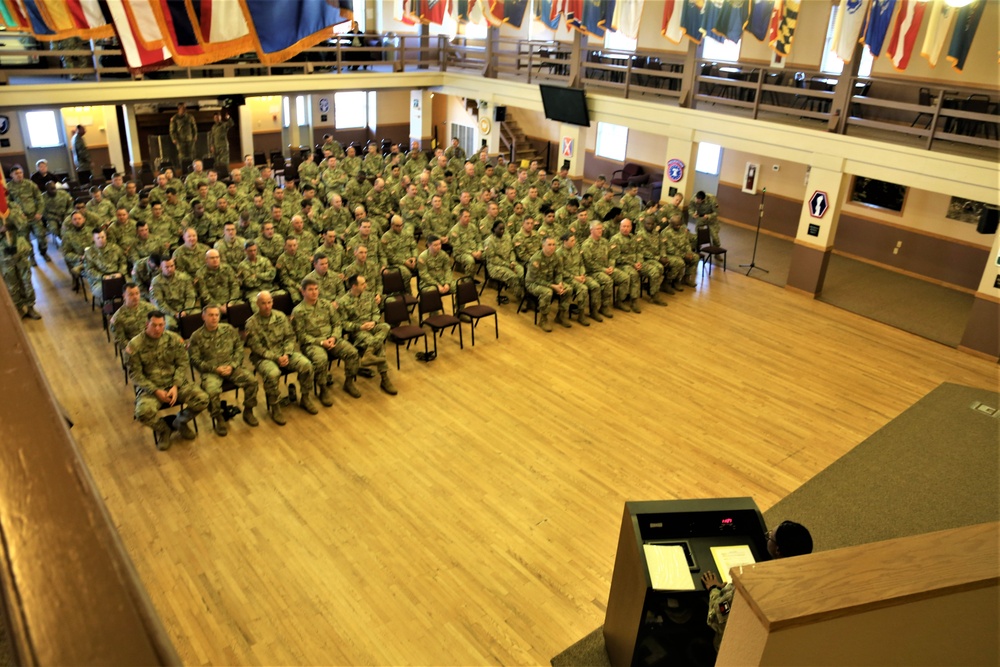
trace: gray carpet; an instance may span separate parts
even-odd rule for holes
[[[789,519],[808,525],[814,538],[816,552],[987,522],[1000,521],[1000,451],[1000,419],[970,408],[976,402],[1000,409],[1000,393],[955,384],[944,383],[764,513],[768,526]],[[609,665],[600,627],[552,659],[555,667],[583,665]]]

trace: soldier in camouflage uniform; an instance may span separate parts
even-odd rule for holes
[[[665,259],[664,243],[661,237],[661,230],[658,225],[660,218],[659,213],[648,213],[642,219],[642,228],[635,236],[642,253],[644,267],[654,262],[659,265],[660,281],[660,290],[667,294],[675,294],[675,290],[671,287],[669,278],[666,274],[668,264]],[[651,291],[653,283],[651,279],[650,286]]]
[[[298,374],[301,388],[300,406],[312,415],[318,414],[312,395],[314,368],[308,358],[294,351],[295,337],[291,324],[284,314],[273,309],[273,298],[269,292],[263,291],[257,295],[257,311],[246,323],[247,343],[251,351],[250,360],[263,378],[265,394],[272,420],[279,425],[287,423],[281,412],[279,401],[279,380],[283,372],[287,373],[294,372]]]
[[[351,336],[353,344],[359,352],[363,351],[360,365],[376,365],[381,377],[380,389],[391,396],[398,393],[390,379],[384,349],[384,344],[389,334],[390,326],[380,320],[379,304],[381,300],[379,295],[366,291],[367,281],[363,275],[352,274],[348,278],[347,285],[348,291],[336,301],[344,332]],[[360,395],[350,391],[345,382],[345,390],[356,398]],[[348,376],[348,380],[353,385],[353,378]]]
[[[319,293],[320,297],[329,301],[333,301],[346,292],[344,281],[336,271],[330,269],[330,260],[324,252],[319,251],[311,258],[314,270],[307,275],[304,280],[311,280],[316,282],[319,287]]]
[[[361,158],[357,156],[355,147],[352,145],[347,147],[345,156],[340,162],[340,169],[349,179],[353,179],[361,170],[362,165]]]
[[[44,205],[43,220],[48,232],[54,237],[61,238],[61,223],[73,210],[73,199],[67,191],[58,187],[54,181],[48,181],[45,186],[45,192],[43,196]]]
[[[82,125],[77,125],[72,140],[73,156],[79,181],[84,184],[90,181],[92,167],[89,150],[84,139],[86,132],[86,128]]]
[[[145,328],[149,313],[155,311],[156,307],[147,301],[142,300],[139,286],[133,282],[127,282],[123,290],[123,304],[114,314],[111,318],[109,324],[112,337],[119,350],[124,352],[130,340],[141,333]]]
[[[405,224],[410,225],[415,229],[421,231],[425,236],[429,233],[426,228],[422,228],[422,222],[425,215],[425,201],[419,197],[417,185],[411,183],[407,187],[406,195],[401,198],[399,202],[399,210]]]
[[[147,223],[143,222],[135,225],[136,238],[132,246],[131,252],[128,257],[130,264],[133,266],[141,260],[154,254],[160,254],[168,252],[168,245],[164,240],[152,235]]]
[[[453,225],[453,219],[452,214],[445,210],[442,204],[442,199],[440,195],[435,194],[431,199],[431,207],[423,213],[420,224],[418,225],[424,234],[438,236],[444,245],[450,243],[450,239],[448,235]],[[404,222],[407,221],[404,214]]]
[[[300,253],[298,249],[298,239],[290,236],[285,242],[284,252],[279,256],[275,266],[281,286],[291,295],[293,303],[298,303],[302,298],[300,287],[302,279],[312,270],[311,256],[304,253]]]
[[[429,235],[427,239],[427,247],[418,257],[418,284],[420,290],[436,290],[443,295],[455,293],[456,284],[452,268],[452,260],[442,249],[441,239],[434,235]]]
[[[236,224],[233,222],[228,222],[223,225],[223,232],[222,236],[214,245],[214,249],[218,251],[223,262],[236,269],[245,257],[244,247],[247,240],[237,235],[236,230]]]
[[[580,250],[576,246],[576,237],[567,231],[561,238],[562,244],[558,249],[556,253],[562,265],[563,282],[567,285],[572,292],[574,301],[578,309],[577,321],[584,326],[589,326],[587,319],[588,311],[594,320],[599,322],[603,321],[599,312],[601,305],[602,298],[600,286],[594,279],[587,275]]]
[[[214,113],[213,118],[214,122],[209,132],[209,148],[210,154],[214,157],[217,168],[223,169],[227,169],[230,161],[230,151],[228,134],[234,124],[227,111]]]
[[[113,206],[117,208],[120,200],[125,193],[124,175],[120,173],[114,173],[112,176],[112,182],[105,187],[102,192],[103,198],[109,201]]]
[[[681,276],[684,275],[684,284],[694,287],[696,286],[695,275],[699,258],[698,253],[693,252],[691,245],[691,236],[680,215],[675,213],[670,219],[670,226],[661,232],[661,238],[663,242],[663,250],[666,260],[665,270],[667,278],[674,290],[683,291],[681,284]]]
[[[31,262],[32,250],[27,241],[16,233],[6,220],[0,218],[0,271],[6,284],[12,300],[20,316],[37,320],[42,318],[34,308],[35,300],[35,294],[31,280]]]
[[[274,265],[284,250],[285,244],[285,240],[282,235],[276,232],[274,223],[270,221],[265,221],[261,226],[261,235],[255,239],[259,254],[264,257],[270,260]]]
[[[129,211],[131,216],[131,212],[139,203],[139,192],[136,182],[132,181],[127,181],[124,185],[124,192],[119,198],[117,202],[117,206],[123,206]]]
[[[50,261],[47,252],[47,231],[43,217],[45,209],[45,204],[40,190],[36,184],[26,177],[24,171],[19,165],[15,165],[10,172],[12,181],[7,184],[7,193],[8,199],[18,204],[28,223],[21,229],[17,230],[27,241],[29,237],[29,231],[34,234],[39,253],[45,261]],[[31,262],[35,257],[31,254]]]
[[[371,257],[367,246],[363,245],[358,245],[354,250],[354,260],[343,267],[342,272],[347,276],[356,274],[365,276],[370,289],[377,295],[381,295],[382,291],[382,281],[381,272],[383,267],[376,260]]]
[[[203,265],[194,278],[195,287],[203,305],[217,305],[223,315],[228,313],[228,305],[240,301],[240,289],[235,269],[230,265],[221,263],[221,257],[218,251],[211,249],[206,252]]]
[[[62,253],[68,269],[74,278],[74,287],[82,274],[83,266],[84,251],[92,244],[92,228],[86,227],[86,216],[84,212],[77,210],[70,215],[70,225],[64,225],[62,233]]]
[[[317,281],[307,277],[301,283],[302,300],[293,310],[291,320],[302,353],[310,360],[314,369],[314,383],[322,405],[329,407],[333,404],[329,369],[332,358],[344,361],[346,379],[343,389],[356,397],[360,396],[353,384],[358,371],[358,351],[344,337],[336,304],[325,298],[320,298],[320,287]],[[313,391],[312,387],[303,387],[303,391]]]
[[[611,311],[614,289],[619,289],[619,299],[623,299],[625,295],[622,288],[626,279],[624,275],[615,271],[611,253],[610,243],[603,235],[603,224],[599,220],[595,220],[590,223],[590,235],[582,245],[581,252],[587,273],[600,285],[602,294],[602,305],[600,313],[603,317],[610,318],[614,317]]]
[[[209,411],[213,417],[215,433],[224,437],[228,432],[221,404],[221,396],[224,381],[228,380],[244,392],[243,421],[252,428],[259,423],[253,411],[257,403],[258,381],[253,372],[244,366],[244,345],[239,333],[235,328],[227,323],[220,323],[221,315],[219,307],[215,305],[206,305],[202,311],[203,325],[192,334],[188,346],[192,364],[201,375],[201,388],[207,394]]]
[[[573,293],[563,281],[562,263],[556,255],[556,240],[550,236],[543,240],[541,249],[529,261],[525,281],[527,290],[537,298],[539,318],[538,325],[544,332],[551,332],[552,328],[549,322],[549,311],[553,298],[558,299],[558,309],[555,322],[567,328],[571,327],[569,313]]]
[[[85,250],[83,264],[83,274],[88,282],[92,294],[98,302],[103,301],[103,277],[121,277],[127,272],[127,259],[123,251],[116,245],[108,243],[106,233],[96,227],[92,236],[93,244]]]
[[[402,217],[398,215],[393,215],[390,228],[382,237],[381,242],[384,257],[388,268],[399,269],[404,285],[409,292],[412,277],[417,265],[418,249],[411,230],[405,229]]]
[[[542,239],[534,230],[534,220],[532,216],[526,216],[523,221],[520,231],[513,235],[513,243],[514,251],[518,261],[526,265],[534,255],[540,250],[542,243]]]
[[[612,256],[617,269],[625,273],[628,277],[628,291],[631,310],[637,313],[642,312],[638,302],[641,294],[641,280],[642,274],[648,276],[650,280],[650,300],[656,305],[666,305],[659,297],[659,288],[662,281],[662,268],[658,262],[645,263],[643,260],[642,245],[632,233],[632,221],[626,217],[620,224],[620,231],[612,237],[611,244],[613,249]]]
[[[688,208],[690,218],[695,221],[696,227],[707,226],[710,232],[712,246],[720,246],[720,224],[718,218],[718,202],[715,196],[706,194],[704,191],[699,191],[695,196]]]
[[[390,192],[388,190],[383,179],[379,178],[375,180],[372,190],[369,190],[365,198],[365,203],[370,215],[380,218],[389,219],[395,208],[395,203]]]
[[[208,396],[194,385],[188,378],[189,359],[184,342],[177,334],[165,330],[165,315],[159,311],[152,311],[147,316],[145,330],[130,341],[125,350],[128,356],[129,375],[136,390],[134,419],[153,429],[158,449],[165,450],[170,447],[170,428],[165,421],[157,416],[161,406],[181,404],[186,405],[176,416],[172,427],[185,439],[192,440],[197,436],[188,424],[208,405]]]
[[[152,278],[150,285],[150,301],[165,315],[168,328],[175,332],[178,328],[179,319],[196,311],[198,304],[196,293],[192,278],[187,274],[177,270],[174,259],[167,257],[162,257],[160,265],[160,273]]]
[[[173,254],[177,270],[186,273],[193,279],[204,264],[205,253],[210,249],[207,245],[199,242],[199,233],[193,228],[187,227],[183,235],[184,243],[175,250]]]
[[[149,292],[152,281],[159,274],[163,256],[157,253],[142,259],[134,264],[131,272],[132,282],[138,286],[140,293],[140,299],[147,301],[151,301],[151,297]]]
[[[499,219],[493,226],[492,233],[484,244],[484,257],[488,274],[491,279],[501,282],[510,289],[514,298],[520,300],[523,292],[524,268],[517,260],[513,247],[513,239],[506,233],[506,224]],[[506,300],[505,296],[500,300]]]
[[[633,221],[637,220],[643,211],[642,201],[638,194],[638,185],[629,185],[626,189],[619,202],[619,206],[622,210],[622,214]]]
[[[127,258],[132,256],[133,248],[137,239],[137,232],[135,223],[131,221],[127,210],[123,208],[118,208],[115,212],[115,217],[111,224],[107,227],[106,232],[109,243],[117,245],[125,254]]]
[[[187,113],[185,104],[180,102],[177,106],[177,113],[171,117],[169,125],[169,135],[177,151],[180,168],[185,169],[189,167],[195,158],[195,146],[198,132],[197,123],[193,116]]]
[[[467,209],[460,212],[458,221],[450,231],[448,237],[451,243],[453,256],[457,270],[464,276],[472,277],[476,273],[477,263],[483,256],[482,242],[480,238],[478,227],[471,224],[471,214]]]
[[[378,145],[374,143],[370,143],[367,147],[367,153],[364,157],[362,168],[362,172],[367,176],[375,177],[381,175],[384,168],[384,160],[382,156],[378,151]]]

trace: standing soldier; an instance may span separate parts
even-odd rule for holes
[[[171,117],[169,125],[169,135],[176,149],[179,162],[179,169],[185,169],[191,165],[195,156],[195,146],[198,132],[197,123],[193,116],[187,113],[185,104],[180,102],[177,106],[177,113]]]
[[[9,226],[7,218],[0,218],[0,271],[6,284],[13,302],[20,316],[37,320],[41,318],[40,314],[34,309],[35,295],[31,280],[31,268],[30,259],[32,252],[30,245],[24,238],[16,234],[13,228]]]
[[[244,366],[244,345],[237,330],[227,323],[220,323],[221,312],[217,305],[206,305],[202,311],[203,326],[192,334],[189,344],[191,362],[201,375],[201,387],[207,395],[210,413],[214,419],[214,431],[221,436],[228,435],[220,400],[224,381],[228,380],[244,391],[243,421],[252,428],[259,423],[253,411],[257,403],[258,382],[255,375]]]
[[[188,379],[189,358],[183,341],[179,335],[166,330],[164,314],[158,310],[148,313],[145,330],[130,341],[127,347],[129,375],[136,390],[134,418],[153,430],[158,449],[162,451],[170,447],[170,427],[165,420],[157,416],[162,405],[172,406],[179,403],[186,406],[176,415],[173,426],[186,440],[192,440],[197,436],[188,424],[208,405],[208,397]]]
[[[10,172],[12,180],[7,186],[8,197],[14,202],[19,204],[28,224],[18,232],[27,240],[30,232],[35,236],[39,254],[47,261],[51,261],[47,254],[47,233],[43,216],[45,205],[40,191],[37,185],[25,176],[24,171],[20,165],[14,165]],[[33,253],[31,259],[33,263]]]
[[[87,129],[82,125],[77,125],[72,141],[73,155],[76,167],[77,175],[80,184],[89,183],[91,175],[91,157],[84,138]]]
[[[230,161],[230,154],[228,133],[235,124],[230,117],[228,111],[216,112],[213,117],[214,123],[209,133],[209,148],[210,154],[214,157],[216,169],[227,169]]]
[[[529,261],[525,282],[527,290],[538,299],[539,327],[547,333],[553,331],[549,321],[549,310],[553,298],[558,299],[558,309],[555,322],[567,328],[572,326],[569,320],[569,311],[571,303],[572,292],[563,281],[562,270],[562,263],[556,253],[556,240],[550,236],[543,240],[541,249]]]

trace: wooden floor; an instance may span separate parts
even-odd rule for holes
[[[709,284],[670,298],[669,308],[646,307],[642,315],[618,314],[608,323],[544,334],[510,304],[501,309],[499,342],[486,322],[479,329],[475,349],[445,337],[438,360],[425,366],[408,355],[394,378],[400,396],[382,395],[375,380],[362,380],[362,401],[337,391],[335,406],[314,417],[293,408],[283,429],[266,420],[255,430],[235,420],[228,438],[216,438],[203,415],[199,439],[159,454],[149,433],[132,420],[132,398],[100,326],[100,317],[69,290],[63,264],[43,265],[35,275],[43,321],[25,323],[56,394],[76,422],[73,432],[142,579],[182,659],[189,664],[338,664],[419,665],[542,664],[603,622],[624,500],[751,496],[766,510],[945,380],[997,389],[996,365],[733,272],[716,271]]]

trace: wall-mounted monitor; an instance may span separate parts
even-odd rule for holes
[[[580,126],[590,127],[590,122],[584,90],[540,84],[540,91],[546,118],[552,120]]]

